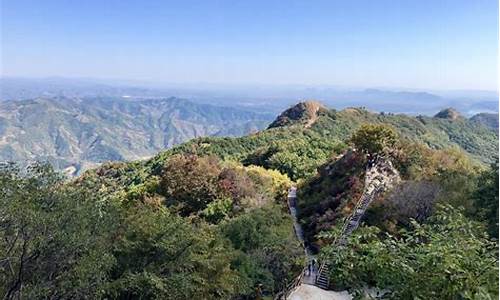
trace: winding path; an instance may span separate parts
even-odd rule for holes
[[[318,268],[311,263],[315,261],[315,257],[312,253],[311,249],[306,244],[302,228],[298,221],[297,214],[297,207],[296,209],[297,201],[297,188],[294,186],[290,188],[288,195],[288,205],[293,222],[294,230],[297,238],[303,246],[308,267],[311,264],[311,269],[306,271],[302,278],[302,283],[314,285],[315,283],[318,272]]]
[[[310,271],[306,267],[301,275],[295,283],[286,294],[277,299],[298,300],[350,300],[353,298],[345,291],[341,292],[329,291],[322,289],[315,284],[318,276],[318,266],[313,266]],[[308,265],[315,260],[315,256],[313,255],[311,250],[306,244],[302,228],[298,221],[297,214],[297,187],[293,187],[289,189],[288,198],[288,205],[293,222],[294,229],[298,240],[302,243]]]
[[[276,299],[353,299],[348,295],[343,295],[330,291],[325,291],[329,288],[328,263],[324,261],[319,267],[311,263],[316,261],[312,252],[305,241],[302,228],[298,222],[297,215],[297,188],[294,186],[290,188],[288,195],[288,206],[293,220],[293,224],[297,238],[303,245],[307,262],[307,266],[299,276],[281,293],[277,295]],[[357,228],[367,208],[379,193],[392,187],[394,183],[398,182],[400,178],[399,174],[392,164],[391,161],[383,157],[377,157],[376,159],[370,160],[366,168],[364,191],[350,215],[344,222],[341,232],[334,241],[332,245],[345,246],[347,237]],[[298,293],[304,292],[304,290],[322,292],[332,292],[329,298],[322,298],[317,294],[318,298],[306,296],[301,296],[297,298]]]

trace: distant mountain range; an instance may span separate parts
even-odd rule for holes
[[[498,134],[498,104],[495,92],[454,92],[440,95],[421,91],[396,91],[376,89],[350,90],[328,87],[289,86],[233,87],[220,87],[207,85],[176,87],[164,87],[126,82],[59,78],[36,79],[0,78],[0,160],[20,161],[39,160],[48,160],[57,168],[74,174],[100,163],[111,160],[133,160],[151,156],[162,150],[196,137],[207,136],[241,136],[267,127],[277,115],[299,99],[312,98],[318,99],[331,108],[363,107],[370,111],[431,116],[444,107],[454,107],[457,111],[442,111],[443,116],[455,118],[462,112],[467,120],[459,130],[459,122],[449,130],[468,132],[474,124],[481,124]],[[475,155],[482,156],[489,152],[483,146],[467,143],[475,147]],[[286,124],[294,117],[287,114],[270,126]],[[305,107],[309,114],[326,110],[313,105]],[[442,143],[446,137],[436,138],[436,143]],[[468,139],[454,137],[449,139],[464,141]],[[176,94],[182,97],[169,97]],[[411,126],[419,126],[419,122]]]
[[[257,113],[235,108],[221,107],[195,103],[186,100],[175,98],[144,100],[135,100],[111,97],[78,98],[54,97],[29,100],[0,102],[0,160],[18,161],[41,160],[50,161],[57,169],[64,169],[69,173],[74,174],[105,161],[114,160],[133,160],[151,156],[159,151],[195,137],[206,136],[237,136],[247,134],[266,127],[275,116],[271,114]]]
[[[84,98],[56,97],[46,98],[42,97],[37,99],[0,102],[0,161],[27,162],[33,160],[47,160],[57,168],[73,175],[106,161],[119,161],[140,159],[149,157],[160,151],[197,137],[210,136],[242,136],[266,128],[276,116],[269,113],[259,113],[238,108],[221,107],[197,103],[177,98],[138,100],[120,97],[96,97]],[[461,137],[449,138],[453,140],[467,141],[463,146],[472,145],[475,155],[483,155],[489,152],[468,141],[472,124],[481,124],[493,131],[498,133],[498,114],[481,113],[472,117],[465,123],[454,123],[454,132],[462,125],[461,134],[467,134],[467,138]],[[326,108],[315,102],[306,102],[293,107],[278,117],[269,127],[281,126],[303,118],[302,109],[309,114],[304,124],[311,124],[309,115],[314,116],[320,111],[324,113]],[[437,114],[437,118],[451,119],[463,118],[454,109],[446,109]],[[353,120],[342,122],[336,130],[342,136],[348,134],[351,130],[339,130]],[[357,116],[355,123],[376,121]],[[437,143],[444,143],[449,137],[435,138]],[[425,123],[434,122],[429,117]],[[412,126],[421,126],[418,121]]]
[[[221,106],[240,107],[259,112],[266,111],[274,114],[278,114],[291,105],[295,104],[298,99],[317,99],[332,108],[341,109],[348,107],[365,107],[371,110],[414,115],[422,114],[430,116],[444,107],[453,107],[465,115],[470,116],[481,112],[498,113],[498,93],[494,91],[429,91],[388,88],[347,88],[331,86],[283,85],[236,85],[232,86],[211,84],[167,84],[112,80],[62,78],[58,77],[35,79],[2,77],[0,81],[0,100],[18,100],[57,96],[74,97],[106,97],[113,96],[117,97],[128,96],[139,99],[165,98],[173,96],[195,102]]]

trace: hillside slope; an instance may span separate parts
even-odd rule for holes
[[[485,126],[496,132],[498,132],[499,128],[499,114],[497,113],[480,113],[471,117],[470,120],[477,123]]]
[[[247,164],[254,164],[276,169],[288,174],[292,179],[305,178],[316,173],[316,168],[332,157],[341,153],[346,146],[346,142],[357,128],[366,123],[379,124],[386,124],[394,127],[401,137],[413,142],[422,143],[432,149],[457,148],[464,150],[474,159],[488,164],[493,162],[498,152],[498,133],[465,118],[460,118],[453,120],[432,117],[399,115],[370,112],[361,108],[349,108],[341,111],[331,110],[319,110],[315,122],[308,128],[305,121],[297,121],[274,127],[246,136],[235,138],[216,138],[212,137],[195,139],[158,155],[147,163],[148,167],[157,168],[173,153],[188,152],[204,155],[213,155],[226,159],[239,160]],[[300,110],[303,105],[298,104]],[[278,120],[282,119],[281,115]]]
[[[134,160],[153,155],[157,152],[196,137],[212,135],[234,136],[246,134],[264,127],[272,117],[268,115],[252,113],[243,110],[198,104],[175,98],[136,101],[119,98],[90,98],[86,99],[70,98],[40,98],[32,100],[1,102],[0,107],[0,160],[20,161],[37,159],[48,160],[58,168],[75,172],[105,161],[126,160]]]
[[[382,114],[374,113],[361,109],[346,109],[335,114],[335,118],[329,121],[325,119],[323,124],[318,124],[318,129],[322,127],[335,130],[341,138],[345,139],[349,137],[355,129],[364,123],[387,124],[393,126],[399,133],[403,137],[415,142],[423,143],[433,149],[440,149],[458,146],[467,152],[473,157],[481,161],[489,163],[493,161],[498,152],[498,133],[490,130],[484,126],[480,125],[465,118],[458,117],[453,119],[435,117],[419,116],[415,117],[399,114]]]
[[[203,137],[194,139],[159,153],[150,159],[126,163],[108,163],[88,173],[96,174],[107,184],[120,187],[127,190],[142,186],[147,188],[149,179],[161,175],[164,165],[176,154],[192,154],[200,156],[212,155],[226,161],[236,161],[246,165],[257,165],[269,169],[277,170],[295,180],[307,179],[318,174],[318,168],[330,161],[335,161],[348,148],[347,141],[355,130],[365,123],[377,123],[392,125],[406,144],[416,142],[427,151],[434,149],[447,149],[441,158],[445,164],[449,153],[459,153],[473,159],[476,163],[487,164],[495,160],[495,156],[498,152],[498,135],[485,127],[475,124],[465,118],[453,121],[427,117],[414,117],[402,115],[393,115],[372,113],[362,109],[347,109],[342,111],[329,110],[321,111],[316,121],[308,128],[301,122],[286,126],[279,126],[241,137]],[[361,160],[352,158],[341,171],[354,178],[362,176],[359,166]],[[356,197],[355,193],[359,192],[355,181],[345,183],[349,188],[339,187],[343,190],[348,190],[349,195],[342,196]],[[337,184],[344,184],[340,180]]]

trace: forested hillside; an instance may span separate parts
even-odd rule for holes
[[[312,245],[321,261],[330,265],[330,288],[346,290],[361,296],[366,286],[385,291],[388,299],[495,299],[498,295],[498,164],[498,133],[462,117],[416,117],[368,112],[364,109],[329,110],[315,103],[302,103],[283,112],[270,128],[242,137],[207,137],[195,139],[160,153],[148,160],[128,162],[109,162],[67,181],[45,164],[21,170],[10,164],[3,165],[0,174],[0,254],[0,291],[6,298],[41,299],[49,298],[72,299],[96,298],[103,299],[271,299],[298,276],[305,265],[304,248],[296,239],[286,202],[287,191],[293,184],[298,186],[298,212],[308,245]],[[366,189],[366,170],[378,156],[390,160],[401,180],[390,189],[379,193],[363,216],[360,225],[341,248],[333,244],[344,221]]]
[[[330,284],[332,289],[348,289],[354,296],[363,297],[368,286],[377,291],[385,299],[494,299],[498,297],[498,157],[496,163],[487,168],[476,164],[462,152],[454,150],[435,150],[397,138],[388,125],[365,125],[352,136],[351,141],[356,151],[349,152],[340,159],[324,165],[317,176],[311,178],[302,185],[300,198],[301,216],[310,243],[314,244],[322,260],[329,265]],[[345,225],[359,209],[358,203],[371,184],[380,184],[367,181],[369,166],[381,157],[394,163],[397,172],[402,178],[391,188],[375,193],[366,212],[356,221],[362,225],[347,236],[341,244],[338,237],[345,232]],[[377,176],[374,181],[379,182],[387,179]]]
[[[323,109],[317,109],[314,123],[308,124],[310,109],[300,104],[284,112],[273,124],[279,124],[284,122],[285,126],[278,126],[250,135],[237,138],[203,138],[195,139],[172,149],[161,153],[143,165],[151,170],[162,164],[171,154],[187,152],[202,155],[214,155],[221,158],[240,161],[244,164],[253,164],[277,170],[287,174],[294,180],[306,178],[316,173],[316,168],[330,158],[337,155],[347,148],[347,139],[363,124],[386,124],[392,126],[398,134],[411,142],[421,143],[432,149],[440,149],[453,148],[464,150],[475,160],[488,164],[494,161],[498,151],[498,132],[489,130],[483,126],[464,118],[453,120],[440,118],[420,116],[416,117],[370,112],[362,108],[351,108],[340,111]]]
[[[480,113],[471,117],[471,121],[481,124],[489,128],[495,132],[499,130],[499,117],[498,113]]]

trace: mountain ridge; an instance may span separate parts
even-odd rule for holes
[[[255,140],[248,146],[229,155],[249,160],[275,159],[289,150],[283,149],[288,132],[293,131],[291,141],[300,141],[303,136],[317,140],[316,145],[324,144],[324,152],[307,154],[311,159],[321,161],[334,149],[342,146],[356,128],[365,123],[387,123],[411,140],[422,142],[432,148],[459,146],[477,159],[490,163],[498,149],[496,145],[498,133],[475,119],[468,119],[460,117],[442,118],[419,116],[415,117],[399,114],[369,112],[363,108],[347,108],[343,110],[328,109],[317,101],[301,102],[284,111],[271,122],[272,116],[233,108],[225,108],[196,103],[176,98],[138,100],[119,98],[77,98],[60,97],[0,102],[0,159],[14,161],[47,160],[59,169],[64,169],[73,175],[107,161],[135,160],[163,156],[161,151],[183,142],[188,143],[179,147],[200,147],[198,139],[188,140],[205,136],[240,136],[258,131],[257,135],[238,138],[224,147],[231,150],[235,142]],[[223,143],[227,140],[210,139],[208,144]],[[212,152],[209,146],[195,151]],[[291,154],[299,159],[300,153]],[[312,171],[312,166],[304,169]],[[260,132],[266,125],[268,129]]]
[[[120,164],[110,163],[99,167],[99,172],[105,174],[110,170],[111,174],[122,174],[110,180],[124,182],[138,182],[150,176],[159,176],[164,165],[172,156],[187,154],[198,156],[212,156],[224,160],[239,162],[246,166],[255,165],[279,171],[296,181],[314,176],[319,167],[334,157],[341,155],[347,148],[352,134],[364,124],[378,124],[392,127],[399,136],[407,144],[418,144],[428,149],[443,149],[462,153],[480,165],[493,163],[498,152],[498,133],[464,118],[453,121],[421,116],[416,117],[383,113],[374,113],[362,108],[352,108],[339,111],[333,109],[323,112],[312,126],[307,128],[300,122],[259,131],[253,134],[237,137],[204,137],[196,138],[167,150],[159,152],[153,157],[146,160]]]
[[[17,161],[36,160],[47,160],[60,169],[82,170],[109,160],[133,160],[149,157],[161,150],[199,136],[212,135],[225,135],[230,136],[246,134],[264,127],[272,116],[233,108],[217,107],[205,104],[198,104],[172,97],[164,99],[134,100],[119,98],[76,98],[58,97],[16,101],[8,101],[0,103],[0,159]]]

